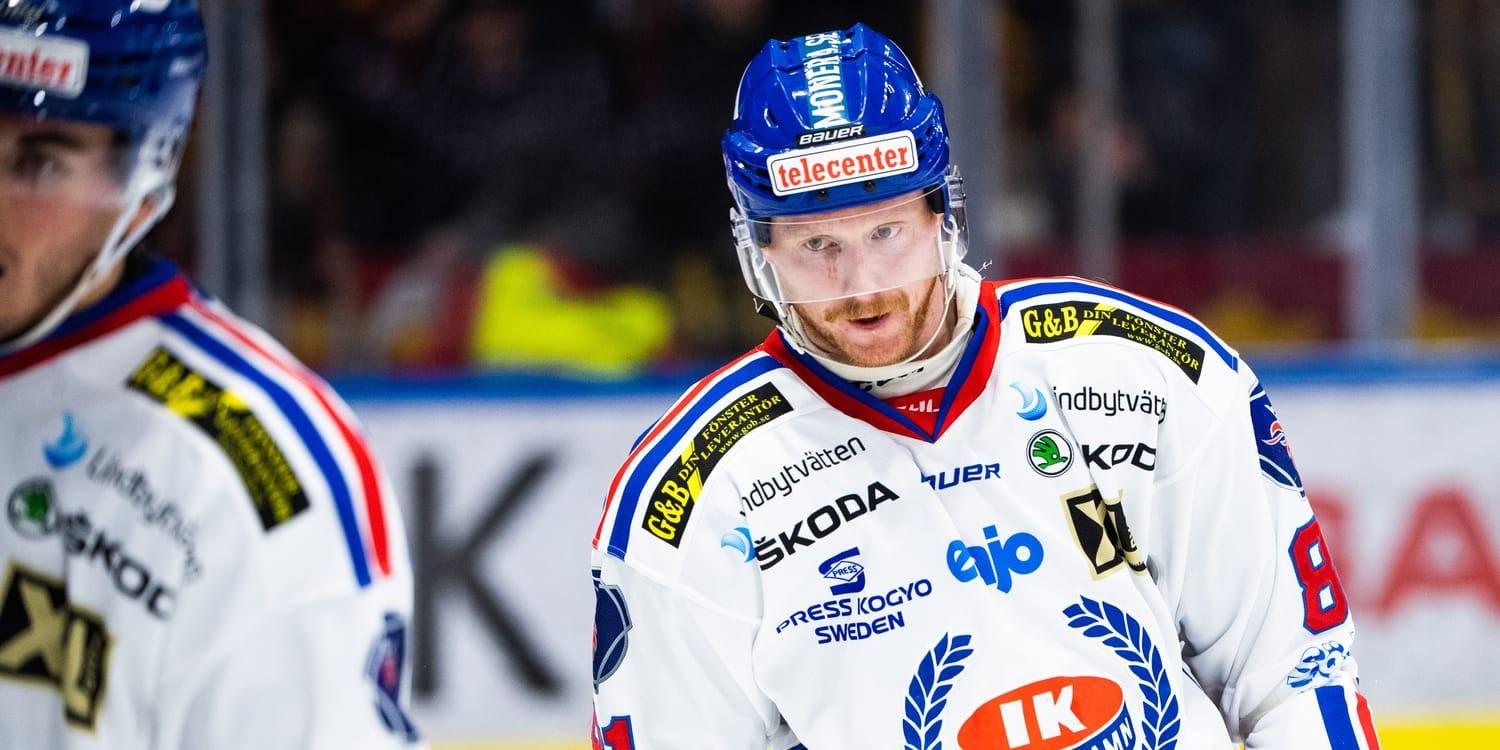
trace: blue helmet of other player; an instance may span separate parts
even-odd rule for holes
[[[175,196],[174,182],[192,120],[195,102],[206,64],[205,37],[197,0],[0,0],[0,115],[46,121],[70,121],[107,126],[113,134],[113,165],[120,189],[105,196],[86,196],[78,199],[103,201],[120,215],[102,247],[73,290],[41,324],[6,346],[13,348],[43,336],[65,316],[94,281],[106,275],[169,209]]]
[[[848,29],[768,42],[746,68],[739,87],[732,124],[721,142],[733,207],[731,217],[739,257],[748,286],[761,305],[800,338],[793,305],[827,302],[890,290],[926,280],[942,279],[951,293],[953,277],[967,249],[961,177],[951,164],[942,104],[922,83],[905,54],[889,39],[860,23]]]

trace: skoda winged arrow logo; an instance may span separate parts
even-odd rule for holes
[[[1042,430],[1032,437],[1028,444],[1028,457],[1033,468],[1040,474],[1047,477],[1055,477],[1065,472],[1071,465],[1073,457],[1071,444],[1061,434],[1054,430]]]
[[[44,445],[43,452],[48,464],[55,469],[64,469],[71,466],[83,457],[89,447],[87,439],[76,429],[74,418],[70,412],[64,412],[63,417],[63,430],[61,435],[53,442]]]
[[[1022,407],[1015,413],[1023,419],[1029,421],[1034,421],[1039,419],[1047,413],[1047,404],[1040,389],[1033,386],[1023,386],[1018,383],[1011,383],[1010,388],[1016,392],[1022,400]]]

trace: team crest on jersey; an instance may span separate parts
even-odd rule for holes
[[[193,424],[216,443],[235,467],[250,497],[264,530],[269,531],[294,518],[309,508],[309,501],[288,460],[260,420],[242,399],[189,367],[164,347],[157,347],[127,379],[127,386],[166,406],[171,412]]]
[[[407,642],[405,620],[397,613],[385,613],[382,630],[371,647],[366,666],[366,675],[375,687],[375,708],[382,722],[389,731],[403,738],[409,743],[419,740],[417,729],[402,707],[402,688]]]
[[[957,736],[959,747],[963,750],[1116,750],[1136,747],[1136,727],[1125,703],[1123,689],[1112,680],[1095,676],[1060,676],[1037,681],[995,697],[978,707],[962,725]]]
[[[597,569],[592,570],[596,602],[593,641],[593,679],[595,690],[618,670],[623,662],[628,644],[628,633],[633,625],[623,595],[618,586],[602,583],[601,570]]]
[[[0,585],[0,678],[44,689],[57,690],[61,695],[65,719],[69,726],[91,732],[95,730],[99,711],[104,701],[112,640],[101,617],[68,601],[66,587],[62,581],[13,563],[8,566]]]
[[[1285,430],[1264,388],[1258,382],[1252,390],[1250,398],[1250,410],[1256,442],[1263,474],[1277,484],[1303,493],[1303,484],[1295,464]]]

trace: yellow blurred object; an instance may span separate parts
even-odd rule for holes
[[[1231,289],[1217,296],[1201,310],[1201,317],[1217,334],[1238,345],[1306,341],[1316,340],[1333,333],[1314,311],[1279,313],[1263,299],[1244,291]]]
[[[1492,341],[1500,341],[1500,318],[1490,317],[1475,317],[1451,310],[1440,303],[1428,300],[1420,306],[1415,324],[1417,337],[1426,340],[1461,339],[1476,339]]]
[[[470,343],[471,362],[483,366],[566,369],[600,375],[629,375],[650,362],[666,345],[673,329],[669,305],[661,294],[640,286],[619,286],[586,298],[567,296],[557,270],[541,250],[523,245],[507,245],[494,252],[483,273]]]

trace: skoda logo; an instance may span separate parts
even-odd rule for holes
[[[10,523],[21,536],[32,539],[40,539],[53,533],[57,526],[57,516],[52,485],[46,479],[33,479],[22,483],[11,492],[7,500],[7,512]]]
[[[1030,439],[1027,449],[1028,459],[1032,467],[1040,474],[1047,477],[1056,477],[1068,470],[1073,460],[1072,448],[1066,438],[1056,431],[1051,429],[1038,432]]]

